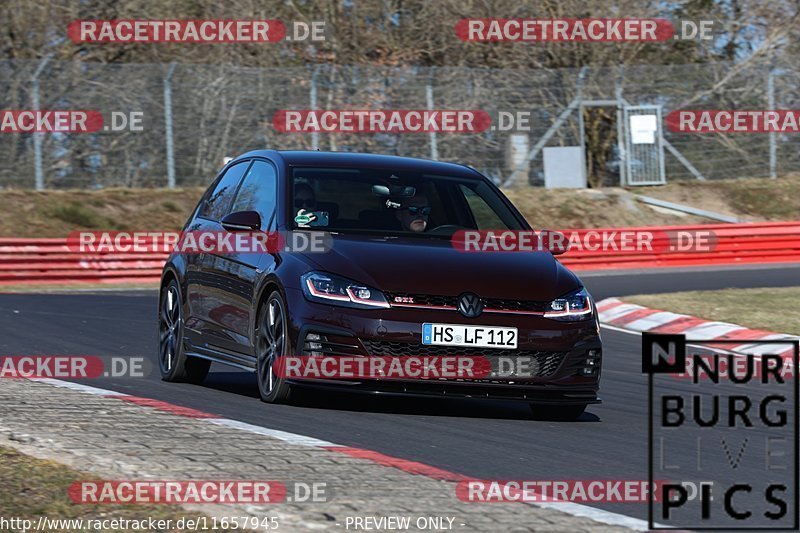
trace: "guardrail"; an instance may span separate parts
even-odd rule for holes
[[[800,221],[781,222],[644,227],[583,229],[566,231],[567,235],[574,233],[580,239],[590,232],[647,232],[653,235],[653,251],[635,252],[620,250],[571,250],[559,258],[563,264],[574,270],[633,269],[726,265],[774,263],[800,263]],[[701,235],[707,232],[713,236],[713,248],[706,250],[676,251],[671,249],[679,235]]]
[[[158,283],[168,253],[84,253],[75,251],[68,246],[65,238],[0,238],[0,285],[33,284],[41,285],[87,283]]]
[[[771,263],[800,263],[800,221],[764,223],[655,227],[582,229],[567,231],[566,235],[581,239],[591,232],[653,232],[653,251],[634,252],[618,250],[571,250],[558,258],[562,263],[577,271],[608,269],[630,269]],[[158,283],[167,253],[80,253],[68,246],[66,239],[44,238],[0,238],[0,286],[23,284],[41,285],[91,283]],[[692,233],[701,231],[713,232],[716,241],[713,250],[681,252],[669,251],[669,243],[678,232]]]

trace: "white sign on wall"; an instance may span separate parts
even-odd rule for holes
[[[586,171],[583,149],[579,146],[568,146],[566,147],[547,147],[543,149],[543,160],[545,184],[545,188],[586,188],[587,184]]]
[[[631,142],[634,144],[654,144],[656,141],[657,123],[657,119],[656,115],[649,114],[647,115],[630,115],[630,124]]]

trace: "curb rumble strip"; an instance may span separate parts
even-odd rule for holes
[[[375,451],[345,446],[308,436],[272,429],[218,416],[213,414],[149,398],[134,396],[119,392],[51,378],[29,378],[30,380],[97,396],[116,399],[167,412],[176,415],[205,421],[212,424],[274,438],[295,445],[320,448],[333,452],[342,453],[351,457],[366,460],[384,466],[395,468],[407,473],[447,482],[456,482],[473,479],[469,477],[422,463],[390,456]],[[647,521],[575,503],[560,502],[517,502],[538,507],[556,510],[573,516],[590,519],[600,523],[626,528],[637,531],[649,531]]]
[[[758,344],[758,340],[797,340],[796,336],[743,327],[735,324],[706,320],[692,316],[663,311],[625,302],[616,298],[606,298],[596,304],[601,325],[618,328],[633,333],[647,332],[669,334],[683,334],[691,340],[731,340],[730,344],[726,343],[725,350],[735,353],[745,353],[757,355],[774,352],[774,345]],[[784,358],[792,356],[794,350],[791,348],[779,354]],[[756,341],[751,343],[743,341]]]

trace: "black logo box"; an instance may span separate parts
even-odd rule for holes
[[[653,463],[653,451],[654,437],[653,418],[654,374],[684,374],[686,367],[686,344],[699,346],[728,345],[741,341],[735,339],[713,340],[692,340],[681,334],[665,334],[642,332],[642,372],[648,374],[648,480],[650,487],[654,486]],[[772,339],[768,340],[742,339],[741,344],[755,344],[793,345],[793,362],[794,438],[794,493],[795,497],[793,530],[800,530],[800,501],[797,501],[800,491],[800,436],[798,432],[800,399],[800,339]],[[691,531],[762,531],[787,530],[782,526],[778,528],[762,527],[726,527],[691,527]],[[668,527],[656,526],[654,519],[654,491],[648,491],[648,529],[653,530],[686,530],[686,526]],[[670,353],[670,348],[674,348],[674,361],[662,359],[653,361],[653,344],[658,346],[661,353]],[[738,354],[747,357],[756,357],[752,354]]]

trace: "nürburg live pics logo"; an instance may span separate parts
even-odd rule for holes
[[[648,374],[649,426],[649,483],[659,480],[658,493],[649,496],[649,529],[734,530],[797,530],[800,523],[798,511],[798,339],[757,340],[740,353],[727,350],[738,343],[729,340],[693,340],[681,335],[644,333],[642,337],[643,372]]]

